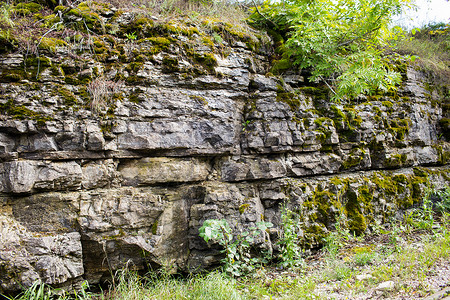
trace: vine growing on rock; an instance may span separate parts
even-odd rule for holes
[[[311,75],[309,79],[316,82],[320,81],[325,83],[333,93],[332,99],[336,101],[357,96],[361,94],[372,94],[376,92],[388,92],[394,90],[401,80],[401,76],[391,61],[402,59],[410,59],[410,56],[400,56],[389,49],[390,42],[397,39],[404,34],[400,28],[389,29],[389,25],[393,16],[400,13],[403,7],[408,4],[409,0],[389,0],[385,1],[369,0],[289,0],[278,2],[266,2],[261,6],[257,7],[251,18],[251,22],[258,27],[267,29],[274,38],[278,45],[277,52],[278,56],[274,66],[277,71],[289,68],[292,64],[301,69],[306,69]]]

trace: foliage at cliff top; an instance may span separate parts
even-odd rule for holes
[[[248,15],[238,4],[231,4],[225,1],[217,1],[211,2],[175,0],[149,1],[130,1],[116,0],[112,1],[100,0],[76,1],[36,0],[32,1],[20,0],[12,0],[0,3],[0,53],[16,51],[29,55],[38,54],[40,48],[47,45],[50,50],[72,43],[78,44],[82,41],[93,42],[93,37],[97,36],[119,38],[130,40],[136,34],[134,38],[138,40],[142,38],[141,29],[146,29],[145,37],[166,36],[170,34],[191,36],[196,33],[203,37],[198,31],[203,31],[211,35],[208,39],[215,38],[214,32],[225,32],[229,35],[237,36],[240,40],[254,38],[253,31],[247,24],[245,20]]]
[[[370,0],[291,0],[279,2],[266,2],[261,6],[257,7],[251,17],[252,23],[256,26],[267,29],[275,38],[278,45],[279,65],[278,70],[283,70],[283,65],[287,66],[293,64],[301,69],[306,69],[311,72],[310,81],[324,81],[334,94],[333,99],[338,100],[355,97],[360,94],[369,94],[393,91],[401,80],[401,74],[396,71],[393,61],[409,59],[409,56],[401,56],[390,50],[390,43],[405,34],[400,28],[388,29],[392,16],[401,12],[402,8],[408,4],[408,0],[388,0],[384,1]]]
[[[423,26],[422,28],[413,30],[411,32],[406,38],[399,40],[395,47],[397,52],[404,54],[418,56],[416,63],[423,70],[433,74],[434,78],[434,84],[440,84],[450,86],[450,24],[440,23],[432,24],[434,23]]]

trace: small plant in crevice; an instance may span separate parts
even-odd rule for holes
[[[434,191],[434,195],[439,198],[440,201],[436,204],[437,208],[438,211],[443,214],[448,213],[446,214],[450,213],[450,186],[447,186],[446,188],[442,190]]]
[[[99,77],[90,82],[87,87],[87,90],[91,97],[92,98],[91,103],[91,110],[95,112],[99,112],[107,106],[107,103],[111,98],[113,94],[118,93],[123,85],[123,81],[119,81],[115,82],[116,81],[107,80],[102,77]]]
[[[131,32],[133,33],[126,33],[125,35],[128,41],[133,41],[137,39],[137,37],[136,32]]]
[[[401,233],[405,232],[406,231],[406,227],[400,222],[398,220],[392,219],[390,223],[389,242],[389,243],[392,247],[392,250],[397,253],[401,252],[402,247],[401,246],[402,240]]]
[[[351,237],[351,235],[347,225],[347,219],[342,211],[337,217],[335,225],[335,231],[331,231],[325,238],[325,247],[330,256],[334,257],[338,254],[340,250]]]
[[[415,209],[405,215],[405,220],[407,224],[415,228],[420,229],[427,230],[431,230],[438,224],[435,215],[439,214],[442,216],[444,216],[450,212],[450,188],[446,186],[446,189],[442,190],[431,189],[427,189],[423,198],[423,203],[421,208]]]
[[[279,257],[281,261],[280,265],[286,268],[296,268],[301,267],[304,263],[302,258],[303,250],[299,245],[299,241],[298,237],[301,230],[298,220],[297,216],[284,204],[281,208],[281,236],[278,242],[280,246],[280,252]]]
[[[210,219],[205,221],[199,229],[199,236],[203,238],[206,242],[213,241],[223,247],[222,253],[225,253],[225,258],[221,261],[225,263],[224,270],[227,273],[232,276],[238,277],[247,274],[255,269],[257,264],[260,264],[264,258],[252,257],[250,253],[251,246],[257,236],[261,234],[265,235],[266,229],[267,229],[273,226],[270,222],[257,222],[255,226],[249,228],[249,231],[245,231],[239,234],[234,235],[231,228],[225,219],[218,220],[214,219]]]

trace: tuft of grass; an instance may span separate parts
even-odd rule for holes
[[[406,37],[398,41],[396,47],[396,52],[417,56],[415,63],[419,68],[435,76],[438,81],[437,84],[450,85],[450,24],[440,23],[436,24],[429,24],[418,30],[416,29],[406,35]]]
[[[117,278],[117,284],[114,285],[110,292],[105,295],[103,299],[126,300],[167,299],[214,299],[221,300],[230,299],[234,300],[245,299],[237,287],[236,281],[219,272],[214,272],[204,275],[194,275],[186,279],[175,278],[169,275],[158,276],[155,274],[151,274],[145,277],[140,276],[136,272],[125,269],[119,272]]]

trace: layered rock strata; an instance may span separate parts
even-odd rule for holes
[[[369,230],[372,224],[381,224],[419,203],[428,185],[438,189],[448,185],[449,144],[444,138],[438,124],[443,115],[440,95],[425,88],[426,78],[411,67],[404,74],[404,82],[396,95],[362,97],[344,105],[330,102],[323,88],[306,84],[300,73],[276,77],[269,74],[269,46],[230,37],[210,48],[201,43],[208,31],[189,34],[166,32],[164,37],[169,43],[151,55],[147,52],[157,43],[150,38],[135,42],[119,38],[107,44],[101,58],[86,51],[78,58],[65,45],[41,54],[39,73],[25,54],[3,53],[0,57],[0,109],[0,292],[17,290],[37,280],[57,286],[78,285],[83,279],[95,284],[126,265],[142,270],[165,265],[175,271],[195,271],[216,264],[220,258],[219,248],[209,247],[198,235],[198,229],[205,219],[226,218],[237,233],[261,220],[272,221],[271,239],[274,246],[281,224],[281,209],[284,205],[293,211],[302,229],[298,234],[305,248],[319,247],[329,230],[333,230],[339,216],[343,216],[350,230],[359,234]],[[28,69],[22,77],[10,77],[29,63]],[[123,15],[114,22],[130,22],[131,16]],[[101,91],[102,84],[108,86],[111,92]]]

